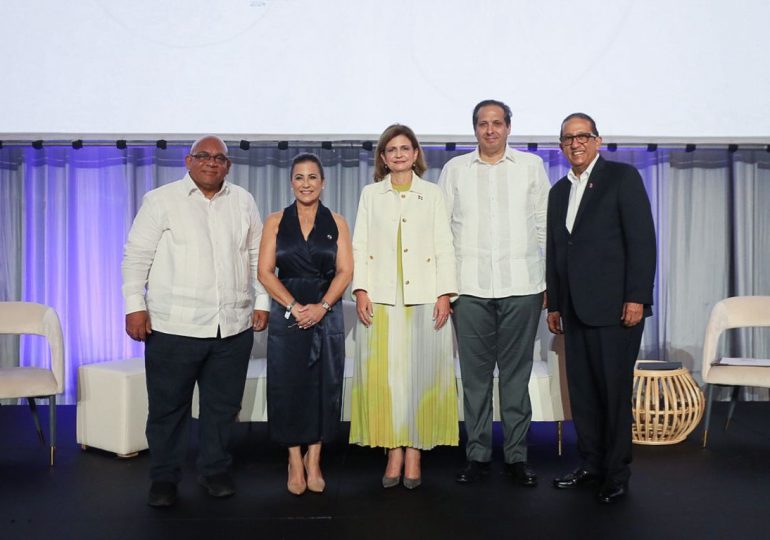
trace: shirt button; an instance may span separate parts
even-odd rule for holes
[[[408,248],[404,248],[403,251],[405,253],[409,252],[408,251]]]
[[[426,262],[428,262],[428,264],[431,260],[431,258],[427,258]]]
[[[410,282],[408,279],[406,282],[405,280],[405,285],[409,285],[410,283]]]
[[[573,241],[569,240],[568,243],[568,245],[571,245],[569,246],[573,245]]]
[[[369,256],[370,260],[373,260],[375,258],[371,255]]]
[[[405,194],[401,194],[401,198],[404,199],[406,198],[406,195]]]
[[[406,218],[402,218],[402,222],[406,223],[405,222],[408,220]]]

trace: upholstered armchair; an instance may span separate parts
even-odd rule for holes
[[[27,398],[40,439],[45,443],[37,414],[35,398],[47,398],[49,403],[50,455],[50,466],[54,465],[56,438],[56,395],[63,392],[64,369],[62,333],[59,318],[52,308],[41,304],[26,302],[0,302],[0,334],[33,334],[43,336],[47,339],[50,350],[50,368],[26,367],[10,367],[0,368],[0,398]]]
[[[770,359],[752,358],[727,358],[719,356],[718,349],[719,338],[725,330],[744,327],[770,327],[770,296],[744,296],[728,298],[720,301],[712,309],[705,333],[701,374],[707,386],[706,409],[704,424],[703,447],[707,444],[714,385],[733,386],[726,426],[728,425],[732,416],[740,386],[765,387],[770,388]]]

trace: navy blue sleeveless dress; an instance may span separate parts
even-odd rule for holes
[[[269,431],[272,440],[282,445],[293,446],[332,440],[340,426],[342,385],[345,358],[343,313],[341,303],[335,304],[319,323],[307,330],[299,329],[293,317],[285,318],[285,307],[273,300],[269,318],[267,356],[267,398]],[[331,211],[319,203],[314,225],[306,242],[302,234],[295,202],[284,210],[277,234],[276,247],[276,265],[278,278],[300,304],[320,303],[335,275],[338,231]]]

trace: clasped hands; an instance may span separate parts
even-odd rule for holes
[[[319,323],[328,312],[321,304],[310,304],[304,305],[296,303],[292,308],[291,313],[295,320],[295,323],[289,326],[290,328],[296,325],[301,329],[307,329]]]

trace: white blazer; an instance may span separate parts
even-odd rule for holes
[[[442,192],[436,185],[413,174],[411,188],[406,193],[393,190],[389,174],[380,182],[368,185],[363,190],[360,198],[353,237],[354,272],[352,290],[366,290],[372,302],[394,305],[397,297],[397,244],[399,223],[401,227],[403,282],[404,303],[408,305],[435,303],[438,296],[446,294],[453,296],[457,295],[455,256],[449,221]]]

